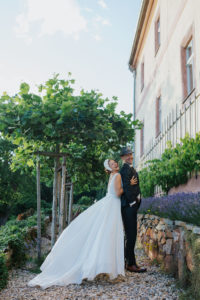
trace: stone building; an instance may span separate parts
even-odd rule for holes
[[[156,158],[160,156],[166,147],[168,139],[174,145],[188,132],[191,136],[195,136],[196,132],[200,132],[200,25],[200,19],[199,15],[200,7],[200,0],[143,0],[140,14],[129,61],[129,68],[133,74],[134,82],[134,118],[143,121],[144,127],[136,133],[135,148],[135,164],[138,169],[142,168],[146,160]]]

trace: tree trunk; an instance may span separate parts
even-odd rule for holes
[[[52,220],[51,237],[51,246],[52,248],[55,243],[56,239],[57,225],[57,191],[58,187],[57,176],[57,170],[59,162],[59,158],[57,157],[55,158],[54,167],[54,174],[53,191],[53,196],[52,213]]]
[[[66,176],[66,157],[63,157],[62,172],[62,176],[61,193],[60,210],[60,211],[59,234],[63,231],[66,225],[65,207],[65,198]]]
[[[37,156],[37,255],[39,260],[41,257],[41,197],[40,180],[40,158],[41,157]]]
[[[68,208],[69,196],[68,187],[66,187],[65,196],[65,216],[66,224],[68,224]]]
[[[68,224],[70,224],[72,217],[72,212],[73,198],[73,183],[71,183],[70,193],[69,206],[68,222]]]
[[[62,181],[61,177],[61,173],[59,170],[57,173],[58,186],[57,189],[57,198],[58,206],[57,219],[59,223],[60,218],[61,202],[61,179]],[[59,225],[58,223],[57,225]]]

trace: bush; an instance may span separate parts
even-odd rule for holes
[[[2,253],[0,253],[0,290],[4,288],[7,284],[8,278],[8,271],[6,266],[5,255]]]
[[[188,173],[200,170],[200,133],[198,133],[195,139],[188,136],[187,134],[184,139],[181,139],[181,143],[177,144],[174,149],[169,141],[168,144],[168,148],[164,152],[161,157],[161,159],[157,159],[146,162],[147,166],[139,172],[141,192],[144,197],[148,197],[153,196],[155,186],[160,186],[163,192],[167,194],[170,189],[175,186],[186,183],[188,179]]]
[[[200,274],[199,270],[200,266],[200,239],[197,235],[188,232],[186,237],[187,241],[189,244],[190,249],[192,249],[192,254],[194,266],[194,268],[191,272],[187,272],[186,275],[185,281],[187,284],[186,286],[184,283],[183,287],[185,290],[180,297],[180,300],[190,300],[188,299],[195,300],[199,300],[200,298]]]
[[[82,205],[89,206],[93,204],[94,202],[94,200],[90,197],[86,196],[83,196],[78,200],[77,204]]]
[[[37,216],[33,215],[24,220],[11,220],[6,223],[6,225],[0,227],[0,280],[1,278],[0,284],[0,288],[5,287],[7,279],[6,274],[8,267],[17,267],[21,266],[25,263],[26,259],[26,251],[27,245],[26,241],[28,237],[29,228],[36,226],[37,222]],[[44,216],[42,213],[41,224],[42,232],[44,232]],[[8,258],[5,264],[5,252],[9,253],[10,250],[12,255]]]
[[[152,197],[143,199],[138,213],[148,214],[152,214],[171,219],[172,220],[179,220],[194,224],[200,227],[200,193],[177,193],[177,194],[160,197]]]

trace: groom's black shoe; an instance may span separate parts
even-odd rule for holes
[[[147,269],[145,268],[141,268],[136,265],[134,265],[128,266],[127,264],[126,269],[127,270],[130,272],[143,273],[147,271]]]

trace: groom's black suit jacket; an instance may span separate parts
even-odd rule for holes
[[[134,168],[129,166],[127,163],[124,163],[120,171],[120,172],[122,179],[124,193],[121,196],[121,206],[124,207],[130,205],[128,204],[134,201],[137,201],[137,204],[136,205],[138,209],[141,201],[139,201],[138,202],[138,198],[140,194],[139,179],[138,174]],[[137,178],[137,183],[136,185],[132,185],[131,186],[130,181],[133,176],[136,178]]]

